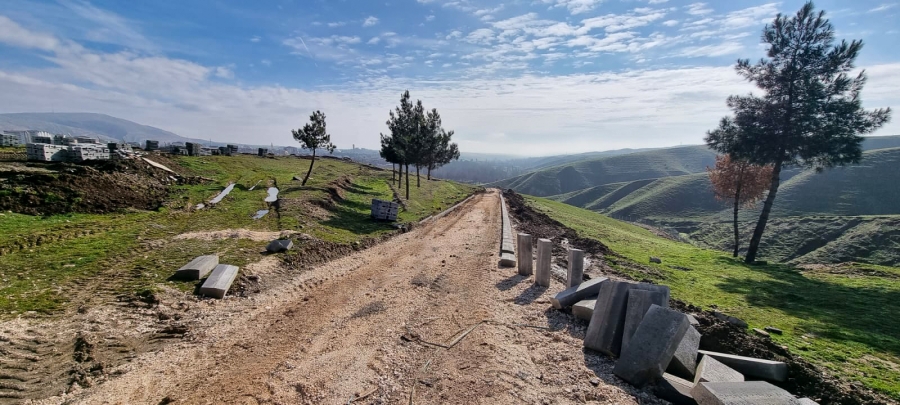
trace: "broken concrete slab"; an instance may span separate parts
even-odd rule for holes
[[[679,343],[690,326],[688,320],[682,313],[653,304],[647,312],[627,347],[623,351],[613,370],[614,374],[637,387],[641,387],[662,377],[665,369],[673,357]]]
[[[690,392],[693,387],[693,383],[689,381],[667,373],[664,373],[661,379],[657,381],[654,393],[660,398],[668,401],[675,405],[696,405],[697,403],[691,396]]]
[[[712,356],[704,356],[697,366],[694,381],[695,384],[702,382],[740,382],[745,381],[744,375],[713,358]]]
[[[797,401],[799,401],[800,405],[819,405],[817,402],[812,400],[813,399],[805,398],[801,398]]]
[[[770,334],[769,333],[758,328],[753,328],[752,331],[758,335],[762,337],[769,338],[770,336]]]
[[[597,301],[596,299],[588,299],[586,300],[582,300],[573,305],[572,306],[572,313],[576,318],[581,319],[586,321],[590,321]]]
[[[571,306],[582,300],[598,296],[603,284],[609,279],[605,277],[599,277],[561,291],[549,299],[554,308],[559,309]]]
[[[268,244],[266,248],[267,252],[272,253],[277,253],[284,252],[293,248],[293,241],[289,239],[286,240],[278,239],[272,241]]]
[[[749,326],[746,322],[736,317],[730,316],[718,311],[713,311],[713,315],[718,319],[728,322],[740,328],[745,329]]]
[[[698,326],[699,324],[699,322],[695,316],[691,314],[687,314],[686,316],[688,317],[689,321],[692,326]]]
[[[533,274],[533,264],[532,241],[532,236],[528,234],[520,233],[517,236],[517,242],[518,255],[517,259],[518,263],[518,274],[525,276],[529,276]]]
[[[747,405],[800,405],[800,401],[788,392],[769,383],[762,381],[750,381],[748,382],[704,382],[695,385],[691,392],[692,397],[696,400],[699,405],[730,405],[734,404]]]
[[[513,253],[503,252],[501,256],[499,264],[503,267],[515,267],[517,263],[515,255]]]
[[[198,280],[203,278],[219,264],[219,257],[216,255],[206,255],[197,257],[176,271],[175,276],[176,278],[188,280]]]
[[[568,251],[568,260],[567,279],[566,286],[571,287],[576,286],[582,282],[583,278],[584,253],[582,250],[570,248]]]
[[[788,367],[784,362],[740,356],[709,351],[699,350],[698,352],[704,357],[709,356],[714,358],[720,362],[748,377],[780,382],[786,381],[788,372]]]
[[[698,350],[701,338],[701,334],[691,325],[688,329],[678,346],[672,360],[667,367],[667,371],[677,376],[687,379],[693,380],[696,372],[697,364]]]
[[[783,334],[783,331],[780,329],[770,326],[766,326],[764,329],[765,331],[776,334],[781,335]]]
[[[622,333],[624,326],[625,312],[628,293],[633,284],[627,282],[610,280],[603,283],[584,339],[584,346],[611,356],[618,356],[621,349]]]
[[[551,272],[552,246],[552,242],[548,239],[538,239],[537,246],[537,255],[536,268],[535,283],[540,286],[548,287],[550,286]]]
[[[653,304],[663,307],[667,307],[667,297],[664,293],[656,291],[644,290],[634,288],[629,291],[627,300],[622,342],[622,351],[626,350],[630,340],[640,324],[646,313]]]
[[[236,266],[225,264],[218,264],[210,275],[202,285],[199,291],[201,295],[220,299],[224,298],[231,285],[238,274],[239,268]]]

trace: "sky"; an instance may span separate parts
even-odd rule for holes
[[[314,109],[325,112],[332,141],[341,148],[358,147],[376,148],[389,113],[407,89],[428,108],[437,108],[462,151],[538,156],[626,148],[660,147],[702,143],[703,135],[728,113],[726,97],[758,91],[733,71],[736,59],[765,57],[759,34],[777,13],[795,13],[804,2],[637,0],[283,0],[81,1],[3,0],[0,19],[0,112],[92,112],[108,114],[196,138],[248,144],[296,145],[290,130],[301,127]],[[848,1],[816,1],[829,15],[840,39],[862,39],[866,44],[856,64],[867,71],[870,80],[862,96],[865,108],[900,107],[900,0]],[[900,118],[896,118],[874,135],[900,134]]]

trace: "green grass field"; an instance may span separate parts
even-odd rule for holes
[[[258,259],[266,243],[239,239],[201,240],[191,239],[172,242],[172,238],[182,233],[230,229],[265,231],[294,230],[331,242],[349,243],[391,232],[391,224],[369,220],[369,210],[372,198],[392,200],[390,186],[391,173],[333,159],[317,160],[311,179],[304,188],[292,176],[305,174],[310,160],[291,158],[268,159],[251,156],[174,157],[173,168],[216,180],[207,184],[174,187],[168,202],[158,211],[132,211],[107,214],[73,214],[38,217],[5,212],[0,217],[0,293],[0,319],[6,319],[28,311],[59,313],[71,300],[70,293],[95,280],[107,295],[128,294],[154,288],[163,283],[185,290],[193,289],[196,283],[167,280],[176,269],[196,255],[218,253],[222,262],[242,266]],[[422,181],[422,188],[416,188],[413,177],[408,210],[399,213],[400,222],[415,221],[451,206],[471,193],[474,187],[446,181]],[[280,209],[256,221],[250,217],[258,210],[269,208],[264,201],[268,184],[279,186]],[[236,183],[234,190],[220,203],[213,207],[197,211],[188,208],[210,200],[230,182]],[[111,269],[118,275],[107,280],[95,279]],[[332,198],[334,187],[342,198]],[[261,180],[253,192],[248,189]],[[341,178],[341,186],[332,187]]]
[[[590,211],[542,198],[526,197],[528,204],[578,232],[581,236],[600,240],[616,252],[638,263],[643,263],[659,271],[662,277],[655,277],[654,281],[671,287],[673,298],[708,309],[715,305],[722,311],[748,321],[751,328],[776,327],[785,331],[783,336],[773,335],[773,339],[833,374],[865,385],[900,400],[900,322],[893,315],[900,311],[900,268],[866,265],[846,265],[842,267],[803,271],[787,265],[749,266],[724,252],[706,249],[658,237],[646,230]],[[647,278],[647,274],[612,265],[638,279]],[[649,256],[661,257],[663,264],[648,264]],[[670,266],[689,268],[688,272]]]

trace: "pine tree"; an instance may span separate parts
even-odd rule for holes
[[[330,142],[330,136],[326,130],[326,118],[324,113],[317,110],[310,117],[310,122],[306,124],[300,129],[292,131],[294,139],[298,141],[303,149],[309,149],[313,152],[308,171],[302,182],[301,186],[305,186],[311,174],[315,160],[317,148],[326,150],[332,154],[336,147]]]
[[[718,128],[707,133],[706,142],[712,149],[755,164],[773,166],[770,187],[750,243],[745,261],[751,263],[755,261],[761,239],[779,188],[781,171],[788,166],[814,167],[820,171],[828,167],[858,163],[862,156],[861,146],[862,134],[870,133],[890,121],[890,108],[867,111],[862,108],[860,93],[866,81],[864,71],[853,77],[848,76],[864,43],[857,40],[835,44],[834,29],[822,11],[815,13],[813,3],[807,2],[792,18],[780,14],[763,30],[762,41],[768,45],[767,57],[752,65],[748,59],[737,60],[736,72],[762,89],[763,95],[730,96],[726,103],[734,112],[733,118],[724,118]]]

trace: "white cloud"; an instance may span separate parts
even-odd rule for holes
[[[375,25],[378,24],[379,20],[377,17],[371,16],[367,18],[366,18],[361,26],[366,27],[370,27]]]
[[[657,11],[647,14],[609,14],[604,16],[591,18],[582,20],[583,28],[588,31],[595,28],[603,28],[608,32],[615,32],[648,25],[652,22],[663,18],[666,14],[662,11]]]
[[[271,61],[267,59],[264,59],[260,61],[261,64],[265,66],[271,66],[272,64],[272,62]]]
[[[7,17],[0,15],[0,43],[4,43],[8,45],[24,48],[38,49],[46,51],[51,51],[57,49],[60,45],[60,41],[55,37],[49,34],[35,32],[27,30]]]
[[[555,3],[554,7],[565,7],[573,15],[575,15],[588,12],[594,9],[597,5],[601,4],[604,0],[541,0],[545,3]]]
[[[431,14],[433,15],[428,15],[425,20],[429,22],[434,20],[436,18],[435,15]]]
[[[479,44],[488,44],[494,40],[494,32],[490,29],[485,28],[481,28],[473,31],[468,34],[465,39],[467,42]]]
[[[375,45],[379,43],[381,40],[381,38],[379,37],[372,37],[368,42],[367,40],[367,44],[371,45]]]
[[[676,20],[667,20],[662,23],[662,25],[669,27],[675,26],[678,25],[679,22]]]
[[[745,48],[738,42],[724,42],[724,43],[713,45],[698,46],[688,47],[681,50],[678,56],[687,57],[715,57],[733,54],[737,54]]]
[[[220,78],[227,79],[233,79],[234,77],[234,73],[229,67],[219,66],[221,67],[216,67],[214,71],[215,76]]]
[[[450,40],[450,39],[459,38],[462,36],[462,32],[457,30],[455,30],[451,32],[445,37],[445,39]]]
[[[331,28],[346,26],[346,22],[340,21],[342,22],[331,22],[327,23],[327,26]]]
[[[873,13],[888,10],[898,6],[898,4],[896,3],[888,3],[886,4],[882,4],[879,6],[872,9],[868,10],[869,13]]]
[[[688,14],[695,15],[703,15],[711,13],[713,10],[707,7],[707,3],[697,2],[686,6]]]
[[[662,4],[668,2],[668,0],[649,0],[648,3],[649,4]]]
[[[251,36],[250,42],[257,43],[261,41],[261,37],[259,36],[253,36],[252,38]]]

